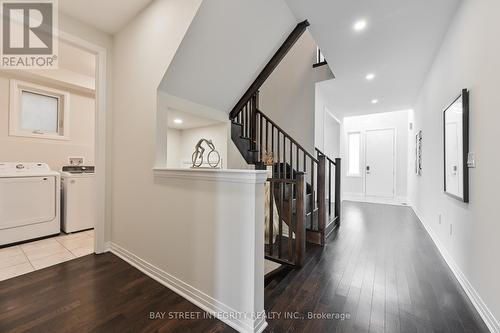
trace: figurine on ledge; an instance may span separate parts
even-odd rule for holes
[[[202,146],[204,142],[210,148],[210,152],[208,153],[206,161],[211,168],[221,168],[221,159],[219,154],[215,148],[212,140],[202,139],[198,141],[195,147],[195,151],[192,155],[192,168],[199,168],[203,166],[204,160],[204,154],[206,149]]]

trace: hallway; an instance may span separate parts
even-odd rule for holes
[[[329,240],[327,248],[309,247],[303,269],[292,271],[280,281],[273,281],[266,287],[265,302],[269,326],[264,332],[405,332],[486,332],[488,331],[410,208],[399,206],[343,202],[343,225]],[[109,253],[97,256],[90,255],[5,281],[0,282],[0,332],[73,332],[77,330],[81,332],[176,332],[180,331],[201,332],[234,332],[231,328],[216,319],[205,319],[202,310],[143,274],[117,257]],[[149,318],[150,314],[187,312],[200,314],[200,318]],[[345,315],[347,320],[326,319],[307,320],[308,313]],[[283,319],[287,312],[296,319]]]
[[[414,214],[409,207],[348,202],[343,203],[343,216],[342,225],[338,232],[331,236],[325,249],[315,248],[308,251],[308,257],[304,268],[290,273],[278,283],[272,283],[266,287],[265,309],[273,313],[282,313],[281,318],[268,319],[269,326],[268,331],[283,332],[287,331],[302,332],[463,332],[488,332],[486,327]],[[350,316],[348,320],[325,319],[321,320],[307,320],[308,313],[336,313]],[[298,312],[299,316],[306,316],[305,320],[287,320],[282,317],[286,311]]]

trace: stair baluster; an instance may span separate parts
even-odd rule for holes
[[[231,138],[247,163],[255,165],[255,169],[264,169],[268,166],[272,166],[272,175],[269,179],[269,221],[268,232],[270,244],[266,248],[266,258],[285,264],[299,266],[303,263],[306,240],[324,246],[326,238],[333,228],[333,222],[340,223],[340,158],[333,161],[318,150],[317,157],[310,153],[259,109],[259,89],[307,28],[308,21],[299,23],[230,112],[231,126]],[[331,197],[332,193],[332,168],[335,168],[335,196],[334,219],[332,219]],[[274,214],[277,210],[278,230],[273,229],[276,222]],[[287,224],[288,231],[285,236],[283,222]],[[328,186],[328,199],[326,195],[326,186]],[[282,244],[286,239],[287,245]],[[328,181],[326,178],[328,168]]]

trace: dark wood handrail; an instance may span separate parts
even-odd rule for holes
[[[258,114],[268,122],[271,124],[279,131],[291,142],[297,147],[307,156],[313,161],[318,164],[318,159],[316,158],[311,154],[304,148],[294,139],[285,131],[278,125],[263,113],[259,110],[256,110],[257,115]]]
[[[340,225],[340,199],[341,159],[332,160],[318,149],[309,152],[275,122],[263,113],[259,107],[259,89],[283,59],[304,32],[309,24],[307,20],[298,24],[230,112],[231,128],[231,138],[247,163],[252,164],[259,169],[265,169],[271,165],[272,175],[267,180],[269,187],[269,223],[267,227],[269,241],[265,248],[265,255],[267,259],[286,265],[301,266],[303,262],[306,241],[325,246],[325,239],[332,232],[335,225]],[[332,219],[332,171],[335,171],[335,196],[334,219]],[[284,234],[284,224],[288,224],[288,233]],[[278,222],[277,232],[274,229],[274,222]],[[275,208],[278,221],[274,217]]]
[[[315,148],[316,152],[320,155],[325,156],[325,157],[328,161],[334,165],[336,165],[336,162],[331,159],[325,154],[320,150],[317,148]]]
[[[230,120],[233,120],[241,110],[256,93],[289,51],[295,44],[305,31],[309,24],[308,20],[304,20],[303,22],[298,23],[295,29],[290,34],[263,69],[234,107],[229,114]]]

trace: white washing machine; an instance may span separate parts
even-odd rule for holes
[[[94,170],[94,166],[64,166],[61,173],[62,193],[62,228],[65,233],[70,233],[95,228],[96,204],[96,187]]]
[[[60,233],[60,176],[58,172],[51,171],[48,165],[44,163],[0,163],[0,246],[48,236]]]

